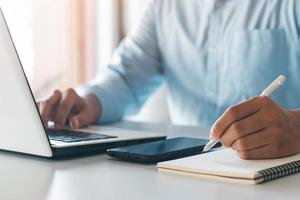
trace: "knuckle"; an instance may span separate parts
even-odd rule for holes
[[[237,147],[240,151],[241,150],[245,149],[246,145],[247,145],[245,141],[246,140],[239,140],[235,141],[237,142]]]
[[[63,93],[59,90],[54,90],[53,93],[53,95],[61,95]]]
[[[233,133],[235,136],[239,136],[242,130],[242,125],[239,123],[235,123],[231,125],[231,129]]]
[[[275,112],[272,114],[272,120],[275,126],[276,124],[277,126],[278,129],[282,124],[284,120],[283,119],[282,113],[277,111],[273,111]]]
[[[43,101],[42,100],[42,105],[45,106],[50,106],[54,104],[55,104],[56,100],[57,101],[55,96],[53,94],[52,96],[48,98]]]
[[[73,88],[68,88],[65,93],[66,93],[67,97],[68,96],[74,97],[78,95],[77,94]]]
[[[230,108],[226,111],[227,115],[231,118],[235,118],[235,117],[237,114],[237,108],[236,107],[232,107]]]
[[[282,135],[282,131],[280,127],[279,126],[275,126],[271,131],[272,131],[273,138],[277,140],[280,139],[281,139]]]
[[[227,148],[231,147],[230,146],[228,141],[226,140],[221,141],[221,143],[223,144],[221,145]]]
[[[56,90],[55,90],[52,95],[48,98],[49,100],[53,101],[54,104],[56,100],[57,101],[61,98],[62,94],[60,91]]]
[[[231,136],[230,138],[228,134],[226,134],[223,136],[222,137],[220,140],[223,146],[227,148],[231,147],[232,143],[232,141]]]
[[[249,126],[253,127],[257,127],[258,129],[262,129],[267,126],[269,122],[268,122],[267,118],[269,117],[267,116],[265,117],[263,113],[262,115],[260,115],[256,118],[250,121]]]

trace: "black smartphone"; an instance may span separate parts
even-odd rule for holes
[[[146,163],[155,163],[168,160],[176,159],[180,158],[194,155],[202,153],[203,148],[207,144],[208,140],[204,139],[193,138],[183,137],[173,138],[169,139],[146,143],[117,148],[107,150],[107,153],[109,156],[124,160],[133,162]],[[222,146],[219,142],[214,148]]]

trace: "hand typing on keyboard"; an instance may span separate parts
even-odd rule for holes
[[[100,115],[101,111],[101,105],[99,101],[95,95],[89,94],[83,97],[79,96],[73,89],[69,89],[63,92],[56,90],[51,96],[44,100],[37,103],[40,112],[44,123],[47,127],[48,122],[51,121],[55,123],[55,128],[62,128],[66,125],[68,125],[72,128],[75,129],[92,124],[97,120]]]

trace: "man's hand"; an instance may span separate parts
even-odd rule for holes
[[[101,110],[101,105],[97,97],[91,94],[81,97],[72,89],[69,89],[63,92],[55,90],[51,96],[44,100],[37,103],[40,112],[43,120],[43,124],[47,125],[49,121],[53,121],[55,123],[55,127],[59,128],[63,128],[67,124],[72,128],[79,128],[94,123],[98,118],[100,114]]]
[[[255,97],[247,101],[232,107],[225,111],[223,115],[218,119],[212,128],[211,133],[211,139],[219,139],[225,147],[231,148],[236,151],[242,159],[254,159],[277,158],[292,155],[300,152],[300,111],[285,111],[278,106],[277,104],[267,97]]]

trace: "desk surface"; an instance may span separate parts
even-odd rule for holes
[[[300,174],[279,179],[275,181],[259,185],[242,185],[194,178],[177,175],[172,175],[160,173],[156,170],[155,165],[145,165],[122,162],[114,160],[104,155],[91,156],[78,159],[59,161],[52,161],[8,153],[0,152],[0,199],[10,200],[11,199],[22,199],[39,200],[46,199],[61,200],[75,200],[79,199],[90,200],[96,199],[115,200],[141,200],[166,199],[179,200],[186,199],[190,200],[197,199],[203,199],[207,200],[212,199],[220,200],[233,199],[259,199],[263,200],[268,199],[276,200],[289,199],[299,199],[300,191]],[[189,136],[208,137],[208,130],[192,127],[188,127],[172,126],[164,124],[148,124],[128,122],[122,122],[113,126],[139,130],[161,132],[168,133],[174,136],[181,135]]]

